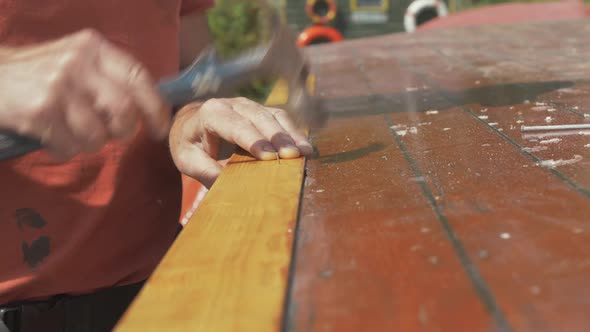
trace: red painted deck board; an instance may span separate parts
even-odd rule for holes
[[[318,93],[326,99],[326,109],[333,113],[328,128],[312,135],[319,154],[307,162],[307,180],[302,199],[286,324],[289,331],[584,331],[590,324],[590,288],[586,284],[590,277],[590,163],[590,135],[558,135],[559,141],[541,142],[552,138],[532,138],[521,131],[520,125],[553,124],[590,123],[583,115],[590,107],[590,48],[587,42],[590,22],[580,21],[435,31],[408,36],[396,35],[362,40],[309,49],[318,75]],[[569,164],[545,168],[542,161],[576,158]]]
[[[453,249],[433,217],[434,213],[415,182],[415,177],[404,160],[403,154],[396,146],[382,115],[333,121],[325,136],[318,137],[315,143],[322,157],[310,161],[303,199],[296,252],[297,265],[293,287],[294,301],[290,308],[290,331],[406,331],[440,329],[452,330],[459,319],[468,330],[483,330],[493,324],[461,268]]]
[[[411,155],[424,173],[430,188],[439,193],[437,203],[471,256],[477,259],[484,251],[487,258],[475,263],[490,287],[490,295],[494,297],[516,330],[553,331],[561,327],[564,320],[580,329],[587,321],[586,314],[580,310],[590,296],[590,288],[582,289],[578,286],[590,272],[585,244],[590,240],[588,222],[587,199],[564,183],[559,183],[553,175],[538,167],[526,156],[519,153],[518,149],[490,130],[479,130],[481,123],[461,110],[456,110],[436,116],[431,125],[412,136],[403,136],[402,141],[411,152],[420,151],[425,141],[445,141],[445,145],[431,145],[428,154]],[[405,113],[392,116],[399,122],[409,122]],[[556,197],[551,200],[542,200],[541,195]],[[550,296],[541,296],[544,291],[550,292]],[[568,257],[568,262],[564,264],[563,257]]]

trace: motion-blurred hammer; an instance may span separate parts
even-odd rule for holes
[[[256,78],[280,79],[285,81],[289,88],[287,105],[281,105],[291,116],[297,125],[312,128],[322,127],[326,118],[317,103],[316,99],[309,94],[306,83],[310,74],[309,67],[301,51],[296,45],[296,38],[290,29],[279,21],[279,17],[272,17],[272,28],[273,34],[268,42],[241,53],[233,59],[226,61],[220,61],[216,55],[215,49],[211,47],[200,54],[193,64],[176,76],[161,81],[157,87],[163,97],[175,110],[193,101],[210,98],[231,97],[235,95],[238,89]],[[20,136],[11,132],[0,131],[0,161],[14,158],[44,148],[38,140],[28,137]]]

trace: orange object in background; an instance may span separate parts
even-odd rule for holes
[[[339,31],[334,28],[327,26],[311,26],[299,34],[297,41],[297,47],[304,47],[308,45],[323,43],[329,43],[342,41],[344,39],[342,35]]]
[[[337,3],[333,0],[307,0],[305,10],[307,14],[312,20],[316,24],[327,24],[334,20],[336,16],[337,12]]]

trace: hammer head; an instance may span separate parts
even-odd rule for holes
[[[282,106],[290,114],[292,119],[297,125],[312,128],[321,128],[325,123],[327,118],[322,109],[320,101],[317,96],[313,95],[308,88],[308,81],[311,75],[310,66],[301,49],[296,46],[296,38],[294,34],[285,24],[281,24],[280,19],[277,14],[271,17],[273,34],[270,40],[264,48],[266,53],[259,67],[260,72],[285,81],[288,86],[288,100],[287,104]]]
[[[272,32],[271,38],[265,43],[256,47],[244,51],[228,61],[219,61],[213,48],[209,49],[201,54],[192,65],[177,77],[170,80],[166,80],[159,84],[159,89],[171,105],[183,105],[196,99],[204,99],[214,97],[228,97],[236,94],[239,88],[257,78],[279,79],[287,83],[289,92],[287,105],[280,105],[289,112],[292,118],[300,127],[317,128],[323,126],[325,119],[317,98],[308,91],[307,82],[310,76],[310,67],[303,54],[302,50],[296,46],[296,37],[275,13],[271,18],[270,28]]]

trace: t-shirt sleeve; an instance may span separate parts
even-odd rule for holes
[[[181,16],[198,12],[202,12],[214,6],[215,0],[182,0],[181,9]]]

